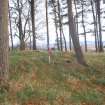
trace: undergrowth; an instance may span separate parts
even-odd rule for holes
[[[55,52],[51,58],[51,64],[49,64],[48,60],[48,56],[47,52],[33,51],[25,51],[21,52],[17,51],[16,53],[15,51],[10,53],[10,81],[9,79],[10,88],[8,92],[1,89],[0,90],[0,105],[105,105],[105,58],[105,54],[86,54],[85,57],[89,66],[85,67],[81,65],[79,65],[76,61],[75,55],[72,53],[63,53]]]

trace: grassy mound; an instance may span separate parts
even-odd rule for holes
[[[0,89],[0,105],[105,105],[105,58],[105,54],[86,54],[85,56],[88,63],[89,67],[85,67],[78,64],[76,61],[75,55],[72,53],[62,53],[56,52],[52,55],[51,60],[51,64],[48,63],[48,56],[46,52],[41,52],[25,51],[23,52],[11,52],[10,57],[10,78],[9,82],[10,88],[8,92],[4,91],[2,90],[4,89]]]

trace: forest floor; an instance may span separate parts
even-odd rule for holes
[[[10,54],[10,71],[9,88],[7,91],[2,88],[0,88],[0,105],[105,105],[105,54],[101,53],[102,54],[90,53],[85,54],[85,58],[89,66],[87,67],[82,66],[77,63],[75,56],[73,53],[64,53],[62,54],[58,52],[55,53],[51,59],[51,64],[48,63],[48,56],[46,52],[41,52],[37,51],[35,52],[31,51],[15,52],[15,51]]]

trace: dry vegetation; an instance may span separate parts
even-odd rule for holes
[[[105,54],[86,54],[86,59],[88,63],[89,67],[84,67],[80,65],[76,62],[75,56],[73,53],[69,54],[70,53],[65,53],[61,54],[58,52],[55,53],[52,58],[53,60],[51,64],[48,63],[48,59],[47,54],[46,52],[15,52],[15,51],[10,54],[10,74],[9,85],[9,89],[4,89],[4,86],[0,88],[0,105],[105,105],[105,58]]]

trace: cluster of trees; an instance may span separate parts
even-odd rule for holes
[[[35,13],[34,9],[35,3],[34,5],[35,1],[36,0],[10,0],[9,3],[9,19],[10,35],[12,47],[13,50],[14,46],[13,41],[14,40],[13,38],[14,34],[13,36],[13,32],[15,29],[15,36],[18,37],[18,38],[20,42],[20,50],[25,50],[25,44],[29,37],[30,38],[32,35],[33,42],[33,49],[36,50],[36,43],[35,28]],[[32,34],[31,36],[30,34],[31,32]]]
[[[41,36],[37,34],[37,31],[40,31],[42,27],[41,26],[38,30],[37,22],[40,27],[43,23],[43,27],[46,27],[46,34],[45,32],[47,39],[47,47],[48,49],[50,45],[49,41],[49,38],[53,36],[48,35],[50,34],[49,29],[50,25],[49,24],[49,15],[51,15],[53,22],[55,26],[55,30],[54,34],[56,34],[56,41],[57,49],[61,51],[65,50],[66,51],[68,50],[67,45],[66,37],[64,28],[65,24],[68,27],[69,31],[69,47],[70,51],[72,47],[72,42],[70,29],[69,24],[69,12],[70,14],[68,2],[67,0],[45,0],[44,2],[41,0],[9,0],[9,20],[10,34],[12,49],[14,48],[14,42],[13,44],[14,38],[14,36],[19,38],[20,44],[20,50],[25,50],[26,46],[27,45],[25,44],[30,42],[30,50],[32,46],[33,48],[31,49],[35,50],[37,49],[36,42],[37,39],[43,36],[41,34]],[[72,0],[73,11],[73,15],[76,31],[77,37],[79,37],[79,35],[82,35],[84,38],[85,51],[87,52],[88,51],[87,38],[87,34],[90,34],[95,37],[94,38],[95,41],[94,41],[96,52],[102,52],[103,50],[102,33],[104,30],[104,25],[102,26],[101,22],[104,17],[104,9],[105,8],[101,7],[102,3],[102,0]],[[40,7],[41,2],[45,4],[45,10],[43,9],[44,13],[45,11],[46,18],[45,16],[45,21],[40,21],[39,24],[36,20],[37,16],[40,11],[36,8]],[[88,14],[91,15],[91,22],[87,21],[88,15],[87,17]],[[82,34],[79,30],[81,26],[82,32]],[[93,27],[90,29],[88,29],[88,27]],[[41,20],[40,15],[38,18]],[[49,10],[49,9],[51,9],[50,13]]]
[[[63,50],[67,51],[67,44],[64,32],[64,26],[67,25],[69,30],[69,47],[71,51],[71,43],[73,43],[74,49],[77,59],[80,64],[86,65],[81,48],[79,40],[79,35],[82,33],[79,33],[79,27],[80,23],[83,29],[82,35],[84,36],[85,50],[86,51],[88,50],[87,45],[87,33],[91,33],[94,35],[95,43],[95,47],[97,52],[103,52],[102,32],[103,31],[101,21],[101,17],[102,13],[104,13],[103,9],[101,8],[102,0],[46,0],[44,1],[45,5],[45,13],[46,15],[45,24],[43,23],[46,28],[47,44],[47,49],[51,48],[50,47],[50,43],[49,39],[50,37],[49,32],[50,34],[49,27],[49,15],[51,15],[55,26],[55,31],[57,44],[57,48],[59,51],[63,51]],[[14,45],[14,35],[19,38],[20,44],[20,50],[25,50],[26,45],[27,41],[30,41],[30,45],[33,44],[31,49],[36,50],[37,50],[36,41],[36,39],[41,37],[37,35],[37,28],[36,21],[35,21],[37,16],[39,4],[43,1],[41,0],[8,0],[0,0],[0,77],[8,78],[8,50],[9,43],[8,45],[9,40],[8,35],[8,24],[9,22],[9,34],[11,42],[12,47],[11,47],[13,51]],[[86,13],[91,14],[92,14],[92,23],[87,23],[93,26],[93,30],[87,30],[86,25]],[[51,11],[49,13],[49,9],[50,7]],[[38,25],[42,24],[40,21]],[[9,21],[8,22],[8,17],[9,17]],[[66,22],[64,20],[65,18]]]

